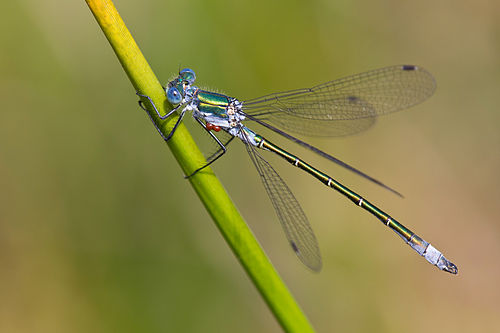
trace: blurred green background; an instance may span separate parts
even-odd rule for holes
[[[354,137],[307,140],[404,193],[404,200],[291,144],[285,145],[375,203],[429,241],[460,267],[458,277],[446,274],[429,265],[367,213],[286,163],[270,158],[301,202],[319,239],[325,266],[320,274],[312,274],[293,255],[242,144],[235,141],[229,154],[213,167],[318,332],[492,332],[498,330],[500,307],[500,176],[500,3],[492,1],[279,1],[120,1],[115,4],[157,75],[165,82],[183,66],[196,70],[199,85],[245,99],[281,90],[305,87],[347,75],[394,64],[409,63],[425,67],[437,78],[438,90],[429,101],[410,110],[381,118],[375,127]],[[279,332],[280,328],[215,227],[144,112],[138,108],[133,89],[84,1],[2,1],[0,16],[0,90],[2,105],[0,124],[0,332]]]

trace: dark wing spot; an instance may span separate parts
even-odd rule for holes
[[[290,244],[294,252],[299,253],[300,253],[298,248],[296,244],[292,241],[291,240]]]
[[[417,69],[417,67],[413,65],[403,65],[402,68],[402,70],[408,71],[412,71]]]
[[[348,96],[347,99],[349,102],[354,103],[360,100],[359,99],[357,96]]]

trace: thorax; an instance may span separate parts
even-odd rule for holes
[[[241,110],[241,102],[234,98],[221,94],[198,89],[193,97],[193,116],[203,119],[207,122],[221,127],[228,131],[233,128],[239,127],[241,121],[245,119],[245,115]]]

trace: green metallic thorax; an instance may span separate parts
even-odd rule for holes
[[[217,93],[199,90],[196,96],[199,102],[198,107],[199,111],[203,113],[207,113],[212,114],[219,117],[227,118],[226,111],[231,99],[227,96]]]

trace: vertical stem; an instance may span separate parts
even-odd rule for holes
[[[261,294],[285,332],[314,332],[312,327],[265,254],[257,241],[218,180],[210,169],[207,168],[188,179],[235,255]],[[158,108],[160,113],[165,114],[173,108],[166,100],[164,92],[161,86],[115,8],[111,0],[85,0],[112,47],[136,91],[149,96]],[[204,158],[185,127],[181,124],[168,144],[171,150],[185,174],[190,174],[198,166],[203,164]],[[150,116],[158,129],[164,134],[168,133],[169,125],[176,121],[177,115],[163,121],[159,119],[153,110],[149,110]],[[149,107],[149,103],[145,102],[145,106]]]

